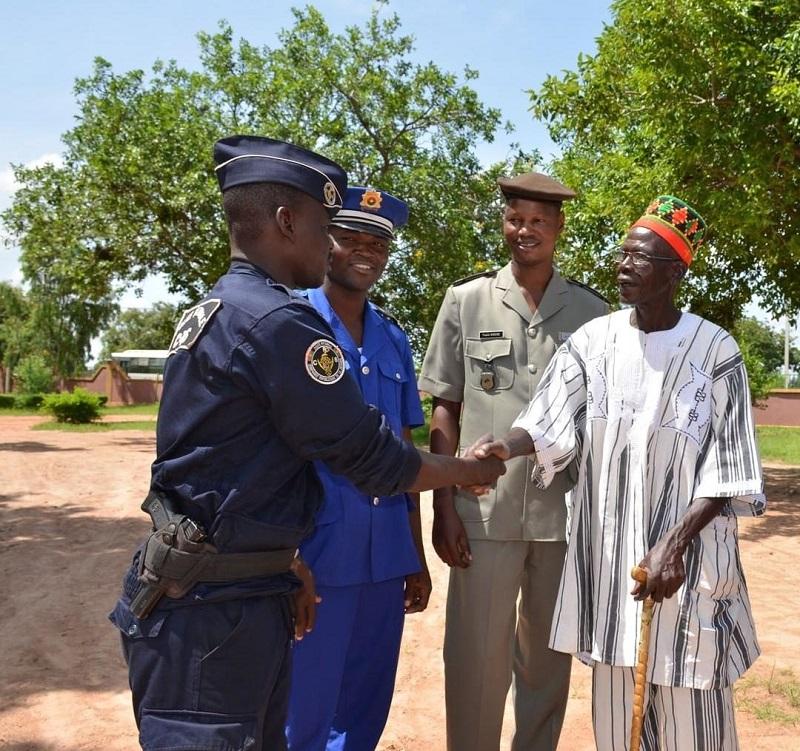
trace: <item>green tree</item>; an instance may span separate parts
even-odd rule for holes
[[[168,349],[179,315],[177,307],[167,303],[159,302],[146,309],[128,309],[118,313],[102,336],[101,360],[108,360],[112,352],[130,349]]]
[[[0,363],[3,367],[5,378],[0,390],[6,392],[10,391],[12,374],[19,361],[31,348],[32,336],[29,325],[30,307],[24,291],[7,282],[0,282]]]
[[[780,332],[753,318],[746,317],[738,321],[731,331],[742,349],[746,347],[753,357],[759,361],[768,376],[783,369],[785,354],[785,337],[784,332]],[[790,366],[797,367],[800,363],[800,350],[790,342]]]
[[[171,290],[193,299],[204,293],[227,266],[227,243],[210,150],[215,139],[235,133],[262,133],[323,152],[346,166],[353,184],[376,185],[409,200],[411,216],[378,294],[419,337],[432,323],[446,285],[459,276],[494,265],[499,253],[496,175],[516,163],[529,163],[537,155],[517,153],[506,163],[482,171],[474,150],[479,141],[492,141],[501,124],[499,111],[483,106],[469,83],[478,73],[466,67],[462,79],[431,64],[412,63],[413,39],[401,34],[398,16],[383,17],[381,3],[362,26],[351,26],[335,35],[315,8],[294,9],[294,25],[280,33],[278,47],[259,47],[235,38],[231,27],[222,21],[216,34],[199,33],[201,70],[189,71],[172,62],[156,61],[149,76],[140,70],[116,74],[108,62],[97,58],[92,74],[77,82],[78,125],[65,135],[64,167],[15,171],[22,187],[3,219],[21,246],[26,275],[67,251],[87,270],[81,282],[88,298],[100,300],[116,285],[139,281],[151,273],[163,273]]]
[[[579,57],[576,70],[547,78],[539,90],[531,93],[534,114],[547,122],[551,135],[562,150],[554,171],[581,194],[568,219],[569,236],[577,252],[570,260],[573,268],[587,271],[608,292],[614,284],[609,264],[597,266],[597,253],[615,243],[655,195],[674,192],[696,206],[711,226],[707,245],[696,260],[682,294],[692,310],[730,328],[755,290],[774,316],[800,309],[800,152],[800,17],[797,2],[750,0],[614,0],[611,21],[598,38],[596,55]]]
[[[46,359],[41,354],[29,354],[20,359],[14,371],[14,376],[17,383],[17,391],[27,394],[39,394],[51,392],[53,384],[53,374]]]

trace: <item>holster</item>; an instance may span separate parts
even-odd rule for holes
[[[207,542],[204,530],[189,518],[175,511],[169,499],[162,495],[151,492],[141,507],[150,513],[155,529],[147,540],[139,558],[138,573],[140,588],[131,603],[131,611],[138,619],[146,618],[163,595],[176,599],[184,596],[198,583],[221,583],[275,575],[289,570],[296,553],[296,549],[281,549],[270,551],[247,553],[219,553],[215,547]]]
[[[248,553],[230,553],[220,554],[213,545],[204,542],[198,543],[187,540],[182,531],[182,527],[178,527],[173,545],[164,541],[164,536],[159,529],[148,538],[139,561],[139,577],[150,580],[157,577],[165,594],[172,598],[180,598],[198,583],[221,583],[274,575],[288,571],[295,556],[296,549],[288,549]]]

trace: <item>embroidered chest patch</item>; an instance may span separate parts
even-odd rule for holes
[[[176,329],[168,351],[168,357],[181,349],[189,350],[194,344],[221,305],[221,299],[209,299],[187,310],[183,313]]]
[[[698,446],[702,445],[706,427],[711,420],[712,394],[712,377],[690,363],[690,380],[680,388],[673,400],[674,417],[661,426],[675,430],[691,438]]]
[[[306,350],[305,361],[306,371],[313,380],[322,384],[329,385],[338,382],[342,377],[345,371],[345,358],[340,348],[332,341],[325,339],[317,339]]]

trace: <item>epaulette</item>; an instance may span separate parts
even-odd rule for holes
[[[374,310],[382,317],[394,324],[403,331],[403,327],[395,317],[387,311],[376,304],[372,303]]]
[[[455,287],[478,278],[485,277],[491,277],[496,275],[499,269],[492,269],[490,270],[482,271],[457,280],[453,282],[451,286]]]
[[[601,293],[595,289],[590,286],[571,277],[566,277],[566,280],[570,283],[580,287],[586,290],[592,294],[600,299],[607,304],[610,305],[610,301]]]

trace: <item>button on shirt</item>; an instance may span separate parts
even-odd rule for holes
[[[362,492],[326,462],[315,463],[324,487],[325,500],[316,521],[316,532],[301,546],[301,553],[312,569],[319,585],[340,586],[383,581],[419,571],[420,566],[408,519],[409,501],[407,494],[371,494]],[[358,347],[320,288],[305,293],[311,303],[330,326],[346,357],[347,377],[357,384],[366,401],[380,410],[396,435],[401,436],[404,427],[413,427],[424,423],[409,343],[402,329],[374,305],[366,302],[362,348]]]
[[[208,300],[219,300],[219,305],[189,349],[178,349],[168,356],[157,433],[157,457],[152,468],[152,487],[171,496],[185,513],[204,527],[219,552],[244,552],[296,547],[313,529],[314,517],[322,501],[322,489],[312,460],[325,460],[332,469],[345,474],[366,492],[396,494],[411,484],[420,467],[416,451],[394,435],[388,422],[364,401],[353,379],[345,374],[329,383],[313,378],[306,359],[320,340],[335,341],[329,326],[307,301],[271,279],[260,268],[246,262],[234,262],[210,293]],[[244,585],[222,585],[236,590]]]

